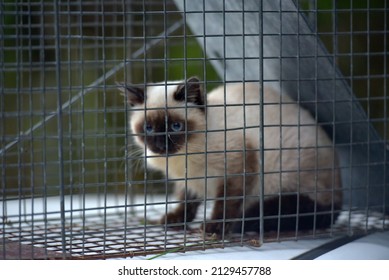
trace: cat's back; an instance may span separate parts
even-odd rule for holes
[[[280,91],[272,87],[264,87],[262,91],[260,83],[231,83],[217,88],[208,94],[207,99],[207,126],[210,131],[214,130],[218,131],[227,130],[226,137],[235,137],[250,139],[256,148],[260,142],[260,132],[263,125],[264,131],[264,144],[266,148],[277,149],[281,148],[313,147],[317,145],[324,146],[331,146],[331,141],[324,131],[316,122],[309,112],[300,106],[286,94],[281,94]],[[262,114],[264,119],[261,119]]]
[[[253,125],[258,126],[259,122],[260,113],[260,87],[259,83],[232,83],[216,88],[207,95],[208,121],[209,128],[218,129],[237,129],[251,126]]]
[[[234,106],[236,105],[253,104],[258,104],[260,100],[260,83],[231,83],[224,86],[218,87],[210,92],[207,96],[207,106],[215,106],[226,105],[228,108],[230,104]]]

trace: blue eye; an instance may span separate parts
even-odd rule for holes
[[[146,134],[150,134],[154,132],[153,126],[150,124],[145,124],[145,129],[144,129],[146,133]]]
[[[177,132],[181,131],[183,128],[183,123],[179,122],[173,122],[171,125],[171,127],[172,131]]]

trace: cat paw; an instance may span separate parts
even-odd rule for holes
[[[171,212],[161,217],[159,224],[163,225],[169,228],[170,229],[178,230],[182,230],[184,227],[183,220],[181,216],[176,213],[172,212]]]
[[[205,222],[207,223],[203,223],[200,228],[205,233],[219,236],[219,237],[223,235],[223,231],[224,233],[228,233],[230,228],[230,226],[228,223],[216,222]]]

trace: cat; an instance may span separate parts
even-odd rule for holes
[[[123,86],[127,102],[132,107],[129,122],[136,145],[143,150],[148,167],[162,171],[168,179],[175,181],[176,193],[180,202],[176,208],[162,217],[159,223],[174,227],[193,221],[196,216],[199,205],[204,202],[214,201],[211,217],[202,223],[201,229],[207,233],[221,235],[233,232],[259,230],[260,209],[263,209],[263,225],[265,231],[309,230],[329,227],[335,222],[341,208],[342,198],[340,176],[336,153],[329,137],[308,112],[297,104],[288,96],[271,87],[263,87],[263,112],[260,104],[262,91],[260,83],[231,83],[217,88],[206,94],[201,83],[197,77],[192,77],[186,80],[162,82],[148,85],[144,88],[128,85]],[[263,114],[263,127],[261,130],[261,118]],[[263,208],[259,198],[263,196]]]

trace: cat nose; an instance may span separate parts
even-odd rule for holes
[[[165,153],[166,151],[166,137],[164,136],[157,136],[159,137],[155,137],[155,146],[157,149],[159,153]]]

